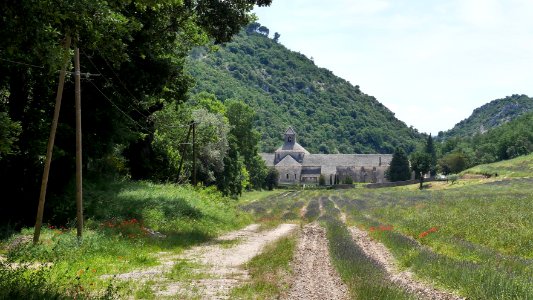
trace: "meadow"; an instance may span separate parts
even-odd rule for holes
[[[508,161],[479,167],[464,172],[471,174],[483,169],[500,173],[498,178],[462,180],[455,184],[447,183],[428,183],[426,189],[418,190],[408,187],[390,188],[371,191],[360,189],[335,193],[330,196],[347,214],[349,223],[369,231],[372,237],[384,243],[392,252],[403,268],[410,268],[418,277],[472,299],[533,299],[533,179],[530,167],[533,160],[532,155]],[[392,230],[379,230],[386,227]],[[516,177],[520,174],[528,177]]]
[[[240,200],[225,198],[213,189],[194,189],[188,186],[160,185],[144,182],[114,181],[88,183],[86,199],[87,222],[83,242],[78,241],[73,228],[48,224],[43,230],[40,243],[34,247],[30,242],[32,229],[28,228],[0,242],[0,298],[55,299],[111,299],[132,295],[136,298],[154,298],[149,288],[130,281],[119,281],[112,278],[103,279],[100,275],[121,273],[158,264],[157,253],[163,251],[177,254],[190,247],[210,240],[224,232],[240,228],[251,223],[259,223],[266,229],[285,223],[305,224],[316,221],[326,228],[331,261],[354,299],[412,299],[417,297],[388,282],[384,269],[362,251],[352,239],[348,227],[355,226],[368,232],[372,238],[383,243],[392,253],[402,270],[409,269],[420,280],[470,299],[533,299],[533,172],[530,168],[533,159],[531,155],[512,160],[473,168],[463,174],[498,173],[498,177],[461,179],[456,182],[428,182],[422,190],[417,189],[417,185],[391,188],[367,189],[361,186],[348,190],[277,190],[245,193]],[[244,299],[250,298],[271,299],[285,295],[290,286],[291,266],[297,241],[297,233],[275,242],[244,266],[252,279],[231,292],[231,298]],[[179,269],[168,276],[189,276],[194,265],[176,264]],[[53,219],[60,220],[70,213],[68,207],[63,211],[58,211]],[[346,223],[341,220],[341,213],[346,214]]]
[[[179,253],[190,246],[207,241],[224,232],[243,227],[253,221],[250,215],[238,210],[236,200],[222,197],[215,189],[194,189],[188,186],[164,185],[141,182],[119,181],[99,181],[85,183],[85,214],[91,217],[86,220],[83,239],[80,243],[76,237],[75,228],[67,226],[47,224],[42,232],[40,242],[35,246],[30,243],[33,228],[25,228],[18,234],[0,241],[0,254],[4,257],[0,262],[0,299],[27,299],[114,298],[131,293],[137,289],[135,283],[100,278],[104,274],[115,274],[158,264],[156,253],[163,251],[173,253]],[[55,219],[60,219],[63,212],[59,211]],[[64,212],[72,210],[67,207]]]

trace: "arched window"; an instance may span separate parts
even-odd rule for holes
[[[290,136],[289,135],[287,139],[290,144],[292,141],[292,137]]]
[[[289,174],[286,174],[286,179],[289,179]]]

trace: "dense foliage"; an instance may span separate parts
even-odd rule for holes
[[[388,180],[392,182],[409,180],[411,177],[411,172],[409,164],[409,160],[404,150],[398,147],[395,151],[392,158],[389,169],[387,171],[386,176]]]
[[[452,129],[438,134],[439,139],[444,140],[456,137],[463,137],[461,138],[471,137],[477,134],[486,132],[492,128],[494,128],[513,120],[522,115],[533,110],[533,99],[525,95],[519,95],[515,94],[504,98],[494,100],[474,110],[471,116],[455,125]]]
[[[441,157],[439,160],[439,165],[442,172],[447,173],[455,173],[476,165],[494,162],[513,158],[533,152],[533,113],[528,113],[511,121],[482,134],[477,134],[472,137],[459,138],[459,137],[448,139],[438,144],[440,149]]]
[[[276,149],[282,141],[280,136],[289,125],[295,128],[299,137],[299,142],[311,152],[332,153],[392,153],[397,146],[401,146],[408,152],[412,152],[422,135],[394,117],[393,113],[372,97],[361,92],[359,88],[336,76],[329,70],[317,67],[312,60],[302,54],[291,51],[268,37],[268,30],[254,22],[231,41],[216,52],[210,52],[205,48],[196,48],[191,54],[186,68],[196,80],[195,92],[207,91],[214,94],[221,100],[236,98],[242,99],[257,112],[256,126],[261,134],[261,151],[270,152]]]
[[[114,169],[130,173],[134,179],[157,177],[154,165],[159,157],[152,147],[154,140],[154,128],[152,114],[168,104],[185,102],[191,79],[183,73],[184,58],[194,46],[226,42],[253,18],[251,11],[255,5],[269,5],[271,0],[185,1],[151,1],[141,0],[119,1],[84,0],[76,1],[43,0],[35,1],[9,1],[0,3],[0,107],[1,129],[0,180],[3,193],[17,196],[17,201],[8,203],[14,209],[4,208],[0,211],[10,215],[8,219],[32,221],[37,197],[56,90],[58,73],[64,51],[62,41],[70,35],[75,45],[81,49],[82,72],[89,72],[96,75],[82,81],[82,107],[84,168],[89,172],[99,173]],[[52,167],[50,192],[60,192],[73,175],[74,158],[74,118],[72,78],[67,78]]]

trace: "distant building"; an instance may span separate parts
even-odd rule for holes
[[[343,182],[346,177],[351,177],[353,182],[360,182],[377,183],[386,182],[385,173],[389,166],[392,159],[392,154],[311,154],[296,141],[296,133],[290,126],[285,133],[284,138],[284,144],[273,153],[262,153],[260,154],[269,167],[275,167],[279,173],[279,184],[297,184],[302,183],[318,184],[320,175],[323,175],[327,185],[332,185],[336,182]]]

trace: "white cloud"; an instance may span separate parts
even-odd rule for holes
[[[494,27],[499,25],[503,22],[502,7],[500,0],[459,0],[459,14],[463,21],[467,22],[476,26],[485,27]]]

